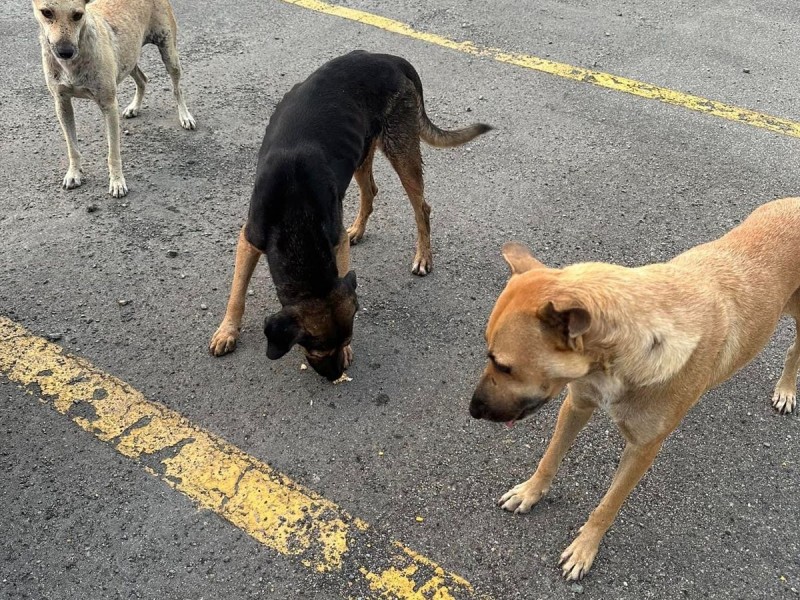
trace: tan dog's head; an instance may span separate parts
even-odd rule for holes
[[[584,351],[584,339],[592,324],[590,312],[575,295],[559,283],[560,270],[547,268],[533,257],[525,246],[511,242],[503,246],[503,256],[511,268],[512,277],[495,304],[486,329],[489,361],[471,399],[470,413],[473,417],[503,422],[512,422],[527,417],[546,402],[558,396],[566,384],[587,374],[595,361]]]
[[[85,16],[86,6],[89,0],[33,0],[32,3],[35,16],[40,25],[43,37],[54,57],[61,61],[69,61],[75,59],[79,53],[79,42],[85,22]]]

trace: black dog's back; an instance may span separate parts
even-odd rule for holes
[[[405,74],[412,66],[402,58],[383,54],[371,54],[364,51],[355,51],[327,63],[291,89],[278,104],[267,128],[260,153],[260,158],[273,151],[294,151],[307,145],[317,146],[326,157],[326,161],[333,169],[339,191],[343,194],[357,166],[362,162],[371,142],[382,130],[388,99],[408,93],[413,89],[413,84]]]

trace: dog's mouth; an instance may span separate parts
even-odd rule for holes
[[[346,367],[343,354],[341,349],[337,348],[325,353],[313,352],[305,351],[306,358],[313,369],[320,375],[326,378],[330,381],[334,381],[341,377]]]
[[[527,402],[517,416],[505,422],[507,428],[512,428],[517,421],[521,421],[530,416],[549,400],[549,398],[542,399],[532,399]]]

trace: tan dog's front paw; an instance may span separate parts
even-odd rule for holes
[[[346,369],[351,365],[353,361],[354,355],[351,345],[348,344],[343,350],[344,358],[344,369]]]
[[[109,193],[112,197],[119,198],[126,196],[128,192],[128,188],[125,179],[122,175],[118,177],[111,177],[109,185]]]
[[[776,389],[772,398],[772,406],[781,414],[787,414],[793,412],[796,405],[796,392],[777,389]]]
[[[549,487],[543,486],[532,478],[524,482],[515,486],[503,495],[498,502],[502,509],[519,514],[523,514],[529,512],[549,490]]]
[[[81,173],[80,169],[74,169],[70,168],[67,172],[64,178],[62,183],[62,187],[67,190],[76,188],[81,186]]]
[[[589,571],[597,554],[599,547],[599,540],[581,531],[578,536],[568,547],[562,554],[559,563],[562,568],[562,573],[565,579],[575,581],[582,579]]]
[[[412,273],[419,276],[424,276],[431,272],[433,268],[433,264],[431,253],[429,252],[418,252],[412,264]]]
[[[231,352],[235,349],[239,333],[238,328],[227,323],[223,322],[214,334],[209,346],[209,352],[214,356],[218,357]]]

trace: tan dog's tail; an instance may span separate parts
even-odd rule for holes
[[[476,137],[493,129],[489,124],[478,123],[456,130],[444,130],[435,125],[428,117],[425,110],[422,85],[421,81],[414,67],[404,59],[400,59],[400,68],[406,76],[413,84],[417,92],[419,103],[419,112],[420,138],[433,147],[453,147],[467,143]]]

